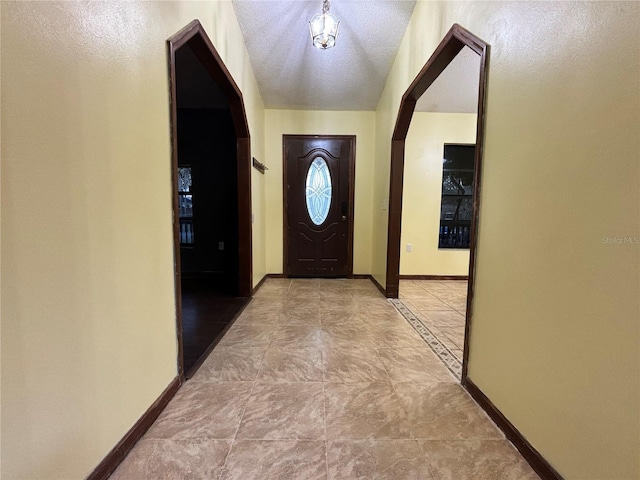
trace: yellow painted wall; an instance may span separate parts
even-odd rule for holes
[[[2,424],[2,387],[1,389],[2,381],[2,304],[2,291],[1,287],[2,283],[2,269],[0,268],[0,429]],[[0,167],[2,162],[2,153],[1,149],[2,141],[2,116],[0,113]],[[0,252],[2,252],[2,210],[0,207]],[[0,476],[1,478],[2,466],[2,436],[0,432]],[[2,101],[1,79],[2,77],[2,67],[1,56],[0,59],[0,106]],[[0,199],[2,195],[2,169],[0,169]],[[2,50],[2,40],[1,29],[0,32],[0,53]],[[0,7],[0,27],[2,24],[2,10]],[[0,267],[2,263],[1,256],[0,257]]]
[[[372,191],[375,125],[375,114],[371,112],[319,111],[279,110],[267,109],[265,113],[265,162],[269,169],[266,174],[266,184],[267,254],[267,269],[269,273],[283,273],[283,154],[282,150],[283,134],[313,134],[356,135],[356,160],[354,220],[354,274],[369,274],[371,255],[371,195]]]
[[[270,167],[265,176],[253,172],[254,236],[254,281],[282,269],[282,133],[357,134],[355,273],[373,272],[380,284],[385,282],[390,139],[401,96],[453,22],[461,23],[492,45],[474,321],[471,340],[470,377],[565,478],[626,479],[640,476],[640,336],[640,247],[632,240],[640,235],[639,169],[640,133],[639,5],[634,3],[418,2],[376,113],[263,111],[230,2],[112,2],[96,3],[2,2],[1,286],[2,304],[2,478],[84,478],[127,431],[176,374],[170,202],[169,138],[165,40],[195,17],[200,19],[245,95],[254,155]],[[633,243],[614,243],[629,236]]]
[[[469,249],[438,249],[444,144],[459,143],[474,144],[476,136],[476,114],[453,113],[415,112],[406,138],[402,219],[400,275],[467,275],[469,267]],[[407,252],[407,244],[412,244],[412,252]]]
[[[195,18],[199,18],[244,94],[253,142],[253,155],[263,156],[263,109],[231,2],[2,2],[1,6],[2,110],[2,271],[2,479],[83,479],[124,435],[177,374],[171,206],[170,151],[166,39]],[[258,208],[254,225],[255,277],[264,273],[264,212]],[[264,181],[254,174],[254,201],[264,194]]]
[[[265,176],[256,169],[252,167],[252,261],[253,269],[252,274],[254,287],[268,274],[267,268],[266,227],[267,223],[265,206],[266,202],[266,190],[267,184]],[[239,73],[243,75],[244,79],[241,87],[250,128],[252,157],[259,159],[264,158],[265,146],[264,106],[257,87],[247,56]]]
[[[440,17],[442,6],[440,2],[426,1],[418,1],[389,74],[375,113],[376,130],[375,145],[372,229],[372,248],[371,273],[380,285],[386,286],[386,265],[389,185],[391,147],[391,139],[402,95],[416,76],[441,39],[442,21]]]
[[[389,143],[399,99],[451,25],[458,22],[492,45],[488,92],[486,136],[473,324],[471,334],[469,377],[566,479],[637,479],[640,475],[640,245],[634,241],[640,236],[640,31],[640,4],[633,2],[425,2],[419,1],[376,113],[377,145],[374,200],[388,195]],[[386,217],[374,215],[373,273],[382,282],[386,257]]]

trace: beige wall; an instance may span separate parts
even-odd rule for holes
[[[385,282],[390,139],[401,96],[453,22],[465,26],[492,45],[476,289],[469,367],[470,377],[565,478],[621,479],[639,478],[640,402],[640,247],[635,243],[607,243],[606,238],[640,237],[640,204],[638,197],[640,142],[639,5],[634,3],[418,2],[376,112],[264,112],[230,2],[1,3],[2,37],[1,293],[2,297],[2,478],[82,478],[99,462],[176,375],[175,305],[173,300],[168,111],[165,40],[195,17],[200,19],[245,96],[254,155],[270,167],[265,176],[253,172],[254,282],[282,270],[282,133],[357,134],[355,273],[373,273],[380,284]]]
[[[354,274],[369,274],[371,262],[371,199],[373,175],[373,154],[375,129],[373,112],[358,112],[275,110],[267,109],[265,115],[265,130],[266,134],[265,151],[265,162],[269,169],[265,175],[267,184],[266,188],[267,248],[267,273],[283,273],[283,171],[282,134],[317,134],[356,135],[356,160],[354,222]]]
[[[450,26],[456,21],[492,45],[489,79],[483,183],[478,246],[476,291],[470,350],[469,376],[566,479],[630,479],[639,477],[640,403],[640,247],[633,239],[640,236],[639,167],[640,125],[640,4],[629,2],[450,2],[418,2],[376,113],[377,141],[374,201],[387,195],[390,134],[401,96]],[[386,243],[386,218],[380,214],[374,215],[373,273],[383,281]],[[606,238],[632,237],[633,243],[608,244]]]
[[[403,190],[400,275],[467,275],[469,267],[469,250],[459,249],[438,249],[443,166],[444,144],[459,143],[474,144],[476,136],[476,114],[415,112],[406,139]],[[412,252],[407,252],[407,244],[412,244]]]
[[[253,282],[254,288],[268,273],[266,261],[267,256],[266,239],[266,227],[267,223],[265,206],[266,202],[266,188],[267,184],[265,176],[256,169],[252,167],[252,250]],[[251,156],[260,159],[264,158],[265,132],[264,119],[264,107],[255,82],[247,57],[242,72],[245,78],[241,87],[250,127],[251,141]]]
[[[263,156],[263,110],[231,2],[1,2],[2,7],[2,293],[2,479],[82,479],[98,464],[177,374],[171,209],[170,154],[166,39],[192,20],[199,17],[245,96],[255,156]],[[264,273],[264,211],[257,209],[254,227],[255,277]],[[264,181],[254,174],[254,203],[264,194]]]
[[[417,3],[388,77],[382,94],[377,106],[375,118],[376,126],[374,169],[374,186],[372,200],[373,209],[372,222],[372,250],[371,273],[380,285],[386,286],[386,265],[389,185],[391,146],[391,139],[402,95],[416,76],[441,39],[441,14],[442,6],[441,2],[421,1]]]

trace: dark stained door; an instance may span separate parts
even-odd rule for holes
[[[342,277],[351,275],[353,268],[352,250],[353,240],[353,186],[355,151],[355,136],[304,136],[284,135],[285,178],[284,193],[285,223],[285,274],[289,276],[314,277]]]

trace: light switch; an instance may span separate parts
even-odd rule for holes
[[[412,244],[407,244],[406,247],[406,251],[408,252],[412,252],[413,247]]]
[[[219,243],[219,250],[222,250],[220,251],[224,250],[224,243],[225,242],[221,241]]]

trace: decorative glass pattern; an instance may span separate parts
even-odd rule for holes
[[[190,192],[191,186],[192,186],[191,167],[178,167],[178,192]]]
[[[306,180],[306,204],[309,215],[313,223],[318,226],[324,223],[329,213],[331,204],[332,190],[331,178],[328,166],[324,159],[316,157],[309,167]]]

